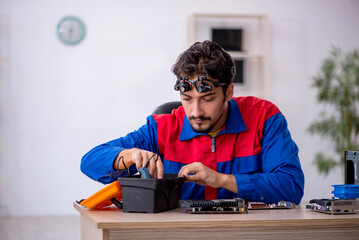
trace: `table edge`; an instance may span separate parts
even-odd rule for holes
[[[359,228],[359,218],[347,218],[325,219],[283,219],[275,220],[277,219],[263,220],[264,219],[257,220],[251,219],[247,221],[240,220],[236,221],[231,220],[209,221],[196,221],[198,222],[190,221],[154,221],[150,224],[146,221],[143,222],[139,221],[135,224],[132,222],[123,222],[119,223],[115,222],[97,222],[87,215],[83,207],[78,204],[79,203],[74,202],[74,208],[84,217],[90,220],[97,228],[104,229],[154,229],[187,228],[254,228],[277,227],[301,227],[305,228],[328,227],[336,227]]]

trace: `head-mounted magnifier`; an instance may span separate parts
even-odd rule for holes
[[[192,90],[191,89],[193,85],[197,91],[197,92],[202,93],[207,92],[212,90],[212,85],[209,83],[212,83],[214,87],[218,88],[216,87],[227,85],[226,83],[220,83],[207,78],[206,76],[198,76],[198,79],[193,81],[189,80],[189,76],[180,76],[177,80],[175,85],[174,86],[174,90],[178,91],[182,92],[181,93]]]

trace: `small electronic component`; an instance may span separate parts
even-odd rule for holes
[[[306,208],[314,211],[333,215],[342,214],[353,214],[359,212],[359,160],[359,151],[345,151],[344,157],[345,163],[345,184],[337,185],[331,185],[335,188],[331,193],[335,196],[330,199],[312,199],[306,207]]]
[[[251,210],[256,210],[273,209],[290,209],[295,208],[295,204],[290,202],[285,201],[281,201],[276,204],[275,203],[271,204],[267,204],[262,202],[248,202],[248,209]]]
[[[358,185],[359,183],[359,151],[346,151],[344,152],[345,168],[345,184],[354,184]]]
[[[331,185],[335,188],[334,189],[332,192],[332,193],[334,196],[334,198],[345,199],[352,199],[359,198],[359,185],[349,184],[344,184],[342,185]]]
[[[306,207],[307,209],[311,209],[314,211],[333,215],[344,214],[353,214],[359,212],[359,200],[357,199],[336,199],[332,198],[334,199],[312,199]]]
[[[243,214],[248,213],[248,208],[246,203],[244,199],[238,198],[233,199],[228,199],[206,200],[180,200],[179,205],[182,209],[182,211],[193,214],[215,214],[222,213]]]
[[[312,199],[306,207],[307,209],[311,209],[314,211],[333,215],[342,214],[351,214],[359,212],[359,185],[344,184],[346,185],[332,185],[335,189],[331,192],[335,196],[331,199]]]

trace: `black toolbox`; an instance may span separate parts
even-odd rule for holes
[[[182,186],[184,182],[184,178],[178,178],[176,174],[164,174],[163,179],[150,178],[146,179],[138,177],[131,177],[119,178],[118,181],[122,188],[123,210],[125,212],[157,213],[173,209],[178,207],[178,202],[181,198],[181,192]]]

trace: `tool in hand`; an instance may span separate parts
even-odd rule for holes
[[[155,163],[158,159],[158,156],[155,152],[149,159],[145,165],[144,167],[139,168],[139,170],[138,170],[140,174],[141,174],[143,179],[145,179],[152,178],[152,177],[149,173],[148,168],[147,168],[149,164],[151,159],[156,155],[157,157],[155,161]]]

